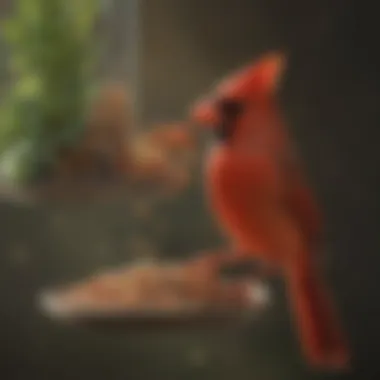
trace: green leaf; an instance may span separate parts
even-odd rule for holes
[[[4,40],[9,43],[12,44],[16,43],[20,40],[21,34],[21,32],[20,27],[16,20],[12,19],[10,19],[2,22],[0,26],[3,36]]]
[[[97,55],[95,49],[94,28],[100,5],[98,0],[16,0],[15,11],[11,18],[2,23],[0,27],[11,50],[9,64],[16,81],[13,87],[0,108],[0,154],[21,144],[28,143],[22,154],[14,155],[12,160],[19,163],[13,167],[22,168],[23,178],[38,174],[38,166],[45,166],[52,162],[60,146],[64,143],[74,143],[83,130],[91,90],[93,86]]]

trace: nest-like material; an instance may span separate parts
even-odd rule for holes
[[[0,196],[6,199],[21,201],[93,201],[128,198],[131,193],[140,194],[149,191],[172,193],[181,190],[187,186],[190,180],[190,170],[196,156],[195,136],[185,123],[165,123],[154,125],[146,131],[139,131],[134,124],[129,96],[123,86],[116,84],[104,85],[89,114],[84,134],[75,145],[60,150],[54,163],[47,173],[41,173],[40,178],[23,185],[11,183],[4,178],[0,183]]]

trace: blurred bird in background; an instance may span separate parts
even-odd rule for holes
[[[169,123],[163,123],[151,126],[149,129],[139,128],[134,124],[130,96],[122,84],[105,84],[95,99],[90,110],[83,137],[76,146],[63,150],[57,166],[57,174],[59,178],[83,180],[115,180],[119,182],[127,182],[132,185],[146,184],[163,186],[173,190],[180,190],[188,185],[190,178],[189,170],[197,147],[195,135],[185,122]]]

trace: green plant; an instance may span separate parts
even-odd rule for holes
[[[13,16],[5,21],[2,26],[3,35],[10,48],[9,68],[13,84],[0,109],[0,154],[9,158],[2,161],[6,167],[8,177],[19,182],[30,182],[35,180],[54,164],[59,148],[63,145],[75,143],[84,127],[84,121],[94,79],[94,71],[96,60],[94,37],[94,28],[99,9],[99,0],[17,0]]]

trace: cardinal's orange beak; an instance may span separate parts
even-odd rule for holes
[[[196,123],[201,124],[207,127],[213,127],[218,124],[220,118],[218,114],[217,109],[213,101],[209,100],[204,100],[196,104],[192,109],[190,113],[192,118]]]

